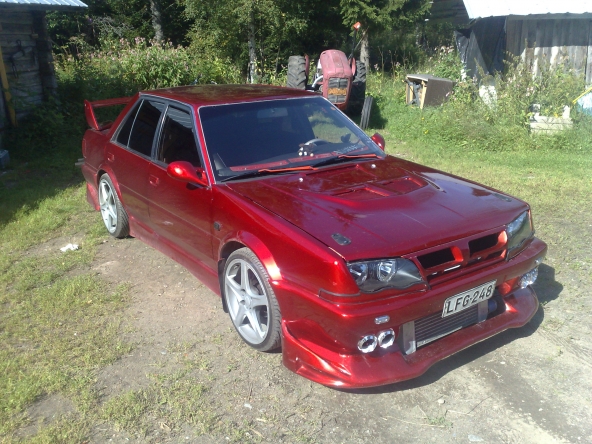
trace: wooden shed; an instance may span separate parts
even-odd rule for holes
[[[88,7],[79,0],[0,0],[0,85],[2,89],[0,96],[0,138],[2,130],[22,117],[33,107],[43,102],[57,88],[52,53],[52,43],[47,31],[46,10],[75,10]]]
[[[500,68],[500,61],[516,55],[532,65],[535,73],[539,70],[542,63],[565,64],[586,77],[586,84],[592,84],[592,1],[580,0],[433,0],[429,21],[448,21],[466,28],[457,34],[457,43],[461,37],[467,38],[465,50],[472,51],[466,58],[470,68],[475,68],[478,64],[486,73]]]

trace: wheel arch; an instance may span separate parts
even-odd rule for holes
[[[98,192],[98,186],[101,178],[104,174],[108,174],[108,175],[112,182],[118,197],[120,201],[124,204],[120,190],[118,180],[113,172],[110,168],[106,168],[103,166],[97,170],[96,181],[95,185]]]
[[[265,244],[256,236],[248,232],[238,232],[233,236],[228,238],[222,242],[218,254],[218,274],[221,296],[222,294],[222,306],[224,311],[228,312],[224,295],[224,267],[229,256],[235,251],[245,247],[250,249],[255,254],[266,270],[268,275],[272,281],[277,281],[282,279],[280,271],[272,254]]]

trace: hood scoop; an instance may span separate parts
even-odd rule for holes
[[[418,177],[410,176],[405,176],[383,182],[376,184],[383,188],[390,191],[400,195],[409,193],[425,186],[429,183],[428,182]]]
[[[372,185],[369,185],[332,192],[332,196],[353,201],[363,201],[398,195],[404,195],[421,188],[429,183],[420,178],[411,176],[404,176],[394,179],[381,182],[377,182]]]
[[[386,192],[381,192],[377,190],[367,187],[360,188],[350,189],[339,191],[333,194],[332,196],[350,200],[361,201],[375,199],[385,197],[390,194]]]

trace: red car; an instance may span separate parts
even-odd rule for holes
[[[327,386],[350,388],[384,385],[419,376],[439,360],[506,329],[525,325],[538,309],[537,297],[531,287],[547,246],[535,236],[528,204],[486,186],[384,154],[384,140],[379,134],[369,137],[327,100],[310,92],[271,86],[207,85],[140,92],[135,97],[84,103],[90,128],[84,136],[82,170],[87,182],[87,201],[100,212],[109,233],[117,238],[135,236],[180,263],[223,298],[222,303],[243,341],[262,352],[282,348],[284,364],[296,373]],[[96,107],[127,104],[113,124],[99,125],[95,115]]]

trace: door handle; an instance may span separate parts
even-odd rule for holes
[[[114,160],[114,154],[110,153],[107,153],[106,156],[107,160],[111,162],[115,161]]]
[[[159,178],[153,175],[149,175],[149,181],[151,185],[156,186],[159,184],[160,180]]]

